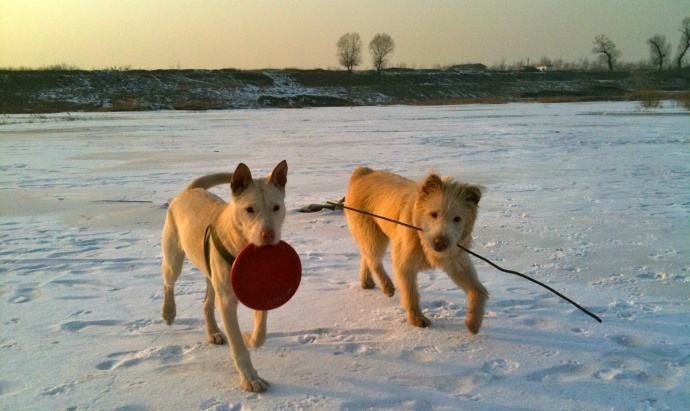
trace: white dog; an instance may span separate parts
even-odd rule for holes
[[[181,272],[185,254],[206,277],[207,291],[203,307],[209,343],[222,344],[226,341],[216,322],[214,311],[217,302],[237,370],[240,375],[242,388],[247,391],[260,392],[267,388],[268,382],[261,378],[253,367],[247,347],[259,347],[265,342],[267,313],[263,311],[254,311],[254,332],[242,335],[237,318],[238,300],[233,291],[229,278],[232,262],[223,257],[222,252],[206,234],[208,226],[214,228],[219,240],[230,255],[235,256],[250,243],[261,245],[277,244],[281,238],[281,228],[286,214],[284,202],[288,168],[286,161],[281,161],[267,178],[253,179],[249,169],[245,164],[239,164],[233,173],[222,173],[207,175],[196,180],[174,198],[169,207],[162,236],[164,295],[162,317],[168,325],[173,324],[176,314],[176,307],[174,297],[174,285]],[[228,203],[206,190],[214,186],[227,183],[231,185],[232,201]]]

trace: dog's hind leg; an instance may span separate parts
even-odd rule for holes
[[[164,285],[164,299],[161,312],[162,317],[167,325],[171,325],[174,321],[176,314],[176,306],[174,296],[174,286],[181,273],[185,255],[183,250],[180,247],[178,233],[175,226],[170,220],[166,220],[162,238],[162,273]]]
[[[449,276],[467,295],[467,313],[465,321],[466,326],[471,333],[477,334],[481,326],[483,319],[486,301],[489,297],[489,293],[479,280],[475,269],[468,256],[464,255],[461,261],[446,270]]]
[[[267,311],[263,311],[255,310],[254,313],[254,327],[253,332],[245,332],[243,335],[244,340],[246,345],[251,348],[261,347],[265,342],[266,338],[267,324]]]
[[[370,268],[366,260],[367,259],[362,256],[360,263],[360,279],[361,287],[365,289],[372,289],[375,287],[375,283],[372,277]]]
[[[382,289],[383,293],[389,297],[393,296],[395,292],[395,287],[392,281],[385,270],[380,258],[379,260],[373,258],[368,260],[369,267],[371,267],[371,271],[377,279]]]
[[[206,278],[207,290],[203,305],[204,316],[206,324],[207,334],[207,339],[209,343],[218,345],[223,344],[226,342],[223,334],[219,328],[215,316],[215,302],[216,296],[212,281],[208,278]]]
[[[352,234],[359,247],[362,257],[360,265],[360,281],[362,288],[367,289],[374,288],[375,284],[372,278],[372,274],[376,277],[382,289],[383,293],[390,297],[395,294],[395,288],[393,283],[383,267],[382,260],[389,242],[388,238],[370,217],[366,217],[358,215],[349,215],[348,220]]]

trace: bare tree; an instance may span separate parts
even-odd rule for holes
[[[682,67],[683,60],[687,52],[690,48],[690,17],[687,17],[682,20],[680,29],[679,30],[681,33],[681,38],[677,50],[676,62],[678,69]]]
[[[340,64],[346,68],[348,72],[352,72],[353,68],[361,64],[361,49],[362,43],[358,33],[346,33],[340,37],[337,43],[337,54]]]
[[[650,54],[651,60],[653,65],[657,66],[659,70],[662,70],[664,63],[668,60],[670,53],[670,48],[671,48],[666,39],[666,36],[657,34],[647,40],[647,44],[649,45],[650,49]]]
[[[614,65],[616,64],[622,53],[617,49],[615,44],[605,35],[601,34],[601,35],[596,36],[593,44],[596,46],[592,49],[592,53],[599,54],[598,58],[602,64],[606,64],[611,72],[614,70]]]
[[[581,57],[577,63],[575,63],[576,70],[584,71],[588,71],[592,68],[592,64],[588,58],[585,57]]]
[[[502,57],[500,61],[494,63],[490,70],[497,71],[506,71],[508,66],[507,63],[507,59],[506,57]]]
[[[386,67],[389,55],[394,51],[395,44],[391,37],[385,33],[377,33],[369,44],[369,50],[372,54],[373,64],[380,76],[381,70]]]

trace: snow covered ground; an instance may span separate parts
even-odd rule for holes
[[[622,103],[528,104],[427,107],[381,107],[237,111],[117,113],[1,117],[0,137],[0,408],[11,410],[433,410],[690,410],[690,114],[670,104],[645,112],[635,103]],[[301,255],[304,270],[301,288],[288,304],[270,313],[267,345],[250,351],[256,369],[273,385],[263,394],[242,393],[227,347],[206,344],[201,305],[205,290],[204,278],[188,263],[178,284],[178,317],[172,327],[161,321],[160,239],[166,203],[193,179],[208,172],[229,171],[243,161],[257,174],[267,173],[283,158],[288,160],[288,215],[283,236]],[[465,296],[439,271],[420,274],[423,309],[433,322],[428,330],[408,326],[397,295],[390,299],[377,290],[361,290],[357,282],[358,253],[341,212],[297,213],[298,207],[344,196],[350,172],[361,164],[421,179],[431,169],[486,187],[475,232],[474,250],[502,265],[544,281],[602,317],[602,325],[537,285],[474,262],[491,295],[482,331],[474,337],[464,328]],[[249,309],[239,311],[245,329],[252,325]],[[228,186],[213,190],[228,199]]]

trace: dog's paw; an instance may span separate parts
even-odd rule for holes
[[[207,334],[207,339],[210,344],[219,345],[225,344],[226,343],[226,339],[224,335],[222,333],[218,332],[218,333]]]
[[[472,334],[476,334],[478,333],[482,323],[482,317],[480,316],[468,316],[465,321],[465,324],[468,329]]]
[[[364,289],[373,289],[375,286],[375,282],[370,278],[365,279],[367,280],[362,280],[361,283],[361,287]]]
[[[257,348],[263,345],[265,341],[265,336],[264,334],[263,339],[259,337],[255,339],[254,335],[250,332],[247,332],[243,333],[243,339],[245,343],[245,345],[249,348]]]
[[[387,283],[382,284],[382,289],[383,293],[389,297],[392,297],[395,293],[395,288],[391,281]]]
[[[261,378],[257,375],[250,379],[242,379],[241,384],[242,389],[249,392],[263,392],[267,390],[270,384],[265,380]]]
[[[174,304],[172,306],[168,305],[168,306],[164,305],[161,312],[161,315],[163,319],[167,325],[172,325],[176,316],[176,308]]]
[[[469,331],[473,334],[477,334],[482,324],[484,313],[484,309],[485,303],[488,297],[488,293],[484,287],[480,285],[477,289],[471,290],[468,294],[468,309],[466,317],[465,324]]]
[[[429,326],[431,322],[428,318],[422,315],[416,315],[412,316],[408,316],[408,322],[412,325],[419,327],[425,328]]]

